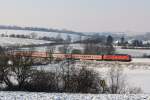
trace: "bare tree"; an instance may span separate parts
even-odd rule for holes
[[[73,42],[81,43],[82,41],[82,37],[83,36],[79,35],[76,37],[76,41]]]
[[[114,40],[112,36],[110,34],[107,38],[106,45],[112,45],[113,44],[113,40]]]
[[[46,52],[47,50],[48,55],[48,59],[51,64],[53,60],[54,59],[53,54],[55,50],[55,47],[53,46],[48,46]]]
[[[94,43],[91,43],[89,42],[85,44],[84,47],[84,53],[87,54],[95,54],[99,51],[99,47]]]
[[[61,35],[62,34],[57,34],[56,39],[55,37],[56,43],[62,43],[64,41]]]
[[[70,88],[70,83],[69,85],[70,80],[70,76],[72,71],[71,72],[71,68],[73,68],[75,63],[73,59],[72,58],[66,59],[62,62],[62,63],[60,67],[61,67],[62,71],[62,78],[64,81],[65,86],[64,84],[64,90],[66,91],[70,91],[68,89],[69,86]]]
[[[67,37],[65,41],[67,43],[71,43],[72,39],[70,35],[67,35]]]
[[[59,46],[59,51],[62,53],[68,53],[69,48],[68,50],[70,44],[72,40],[70,35],[67,35],[66,40],[65,40],[63,45],[60,47]]]
[[[37,38],[37,34],[33,32],[32,34],[31,32],[31,37],[32,39],[36,39]]]
[[[96,34],[94,35],[90,38],[86,39],[84,43],[85,43],[84,49],[84,53],[87,54],[114,54],[115,50],[113,46],[113,38],[110,36],[109,35],[106,42],[106,37],[104,36],[100,36],[97,34]]]
[[[93,70],[91,70],[87,68],[85,67],[87,66],[84,66],[80,68],[76,68],[71,62],[71,61],[69,62],[64,62],[62,66],[62,77],[64,81],[64,86],[63,91],[67,92],[76,93],[102,93],[106,90],[104,88],[106,87],[105,82],[105,80],[102,80],[98,73]]]
[[[3,83],[3,81],[6,85],[11,87],[12,85],[11,81],[9,79],[10,75],[11,77],[10,72],[10,65],[9,67],[8,62],[9,58],[7,56],[3,55],[1,55],[0,58],[0,83]]]
[[[35,72],[32,76],[31,80],[29,82],[29,86],[27,86],[27,88],[29,91],[33,91],[42,92],[40,91],[45,92],[52,92],[56,91],[57,86],[55,80],[56,82],[55,75],[56,77],[55,73],[51,72],[47,72],[43,70],[39,70],[41,71],[35,71]]]
[[[102,87],[100,83],[101,82],[101,78],[98,73],[93,70],[87,69],[89,68],[82,67],[82,68],[79,73],[78,76],[77,81],[78,79],[78,87],[77,88],[78,92],[85,93],[102,93],[103,90],[101,90]]]
[[[20,56],[19,55],[17,56],[13,56],[11,60],[12,60],[13,64],[11,67],[11,70],[14,74],[14,76],[18,82],[18,86],[19,88],[23,88],[24,85],[28,80],[31,76],[33,72],[33,67],[32,69],[33,62],[33,58],[29,56],[26,55],[28,54],[25,53]],[[29,54],[28,55],[32,55],[32,52]]]
[[[64,44],[60,47],[59,46],[59,51],[60,53],[64,53],[64,54],[68,53],[69,48],[68,50],[69,46],[69,45],[70,44],[66,43]]]
[[[132,86],[130,87],[127,81],[124,73],[123,72],[123,68],[121,68],[120,64],[116,63],[115,62],[115,66],[112,66],[108,73],[108,79],[109,77],[108,86],[109,90],[108,88],[109,93],[116,94],[122,94],[131,93],[129,94],[133,93],[131,94],[135,93],[133,94],[141,93],[142,93],[142,92],[141,88]]]
[[[122,68],[118,68],[121,66],[115,67],[116,66],[112,67],[108,73],[110,79],[109,80],[110,93],[115,94],[120,94],[121,92],[125,92],[124,91],[126,87],[125,88],[126,84],[125,77],[123,73],[123,69]]]
[[[3,82],[8,86],[12,86],[12,84],[10,80],[9,81],[10,73],[10,66],[8,64],[9,59],[8,55],[5,54],[7,53],[5,53],[3,48],[1,46],[0,49],[0,82],[3,83]]]
[[[114,40],[112,36],[110,35],[107,37],[106,44],[105,48],[106,54],[114,54],[115,52],[115,48],[113,46],[113,42]]]

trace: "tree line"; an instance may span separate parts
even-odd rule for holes
[[[81,35],[83,36],[85,35],[81,32],[77,32],[64,29],[61,30],[57,29],[48,28],[34,27],[26,27],[14,26],[16,25],[12,26],[8,26],[0,25],[0,29],[4,29],[13,30],[21,30],[34,31],[48,32],[64,33],[73,34],[77,35]]]

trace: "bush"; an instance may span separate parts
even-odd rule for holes
[[[92,70],[88,69],[84,67],[83,66],[80,70],[74,69],[71,70],[69,75],[69,73],[68,73],[64,76],[65,86],[64,85],[64,90],[63,90],[64,92],[75,93],[101,93],[103,92],[103,88],[100,83],[101,79],[99,76],[99,74]]]
[[[60,92],[77,93],[102,93],[103,91],[101,84],[100,86],[101,77],[100,79],[99,74],[94,71],[83,67],[84,68],[82,68],[78,70],[76,69],[71,69],[73,70],[68,73],[63,74],[57,73],[57,74],[53,72],[37,71],[34,74],[31,78],[31,80],[27,83],[25,87],[27,91],[38,92]]]
[[[26,86],[26,87],[28,91],[41,92],[52,92],[56,91],[55,73],[42,71],[36,71],[29,82]]]
[[[101,81],[101,77],[100,79],[99,74],[92,70],[89,70],[83,67],[80,71],[78,76],[77,79],[78,83],[77,92],[86,93],[97,93],[102,92],[101,89],[102,85],[101,87],[99,82]]]

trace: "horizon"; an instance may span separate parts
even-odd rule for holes
[[[0,21],[2,25],[7,25],[28,26],[28,27],[33,26],[50,28],[59,29],[65,29],[74,31],[79,32],[136,32],[150,32],[150,5],[149,7],[150,1],[148,0],[121,0],[123,1],[117,0],[84,0],[60,0],[52,0],[43,0],[45,1],[37,0],[29,0],[23,1],[17,0],[9,1],[11,0],[6,0],[4,1],[0,1],[0,13],[1,11]]]
[[[106,31],[92,32],[82,32],[74,30],[66,29],[56,28],[48,27],[44,27],[40,26],[42,27],[34,26],[29,26],[25,25],[27,26],[23,25],[22,26],[20,25],[21,26],[17,25],[0,25],[0,26],[11,27],[19,27],[23,28],[28,27],[35,28],[39,28],[52,29],[62,31],[66,30],[64,31],[70,31],[80,33],[85,33],[83,34],[87,33],[91,34],[94,33],[92,34],[101,33],[110,33],[114,34],[112,33],[117,34],[121,34],[130,35],[128,36],[133,35],[140,35],[144,33],[145,34],[150,33],[150,31],[145,32],[141,32],[129,31],[125,31],[127,32],[123,31],[124,32],[117,31]],[[9,30],[15,30],[13,29],[8,29]],[[4,30],[3,28],[2,30]],[[131,35],[131,33],[132,33],[132,34]],[[6,30],[7,30],[7,29],[6,29]]]

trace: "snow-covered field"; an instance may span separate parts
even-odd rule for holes
[[[132,58],[132,62],[143,63],[150,63],[150,58]]]
[[[125,69],[125,73],[127,77],[126,79],[130,82],[129,83],[130,86],[139,87],[143,90],[144,93],[150,93],[150,84],[149,86],[150,80],[150,76],[149,78],[150,74],[150,70],[145,70],[137,69],[133,70]]]
[[[150,100],[150,95],[148,94],[135,94],[137,95],[133,94],[127,95],[111,94],[77,94],[61,93],[43,93],[27,92],[9,92],[5,91],[7,92],[0,92],[0,100]]]
[[[78,40],[79,39],[79,35],[70,34],[64,33],[48,32],[43,32],[37,31],[33,31],[19,30],[0,30],[0,34],[11,35],[11,34],[15,34],[18,35],[16,34],[23,35],[31,35],[31,33],[34,33],[38,36],[36,37],[45,37],[43,36],[51,37],[55,37],[59,35],[61,36],[59,37],[63,37],[61,38],[66,39],[67,35],[71,36],[72,40],[75,41],[73,40]]]
[[[128,54],[134,57],[141,57],[145,54],[150,55],[150,50],[142,49],[124,49],[116,48],[116,52],[120,54]]]
[[[70,52],[71,51],[74,49],[77,49],[83,51],[84,50],[83,46],[85,45],[82,44],[70,44],[68,48]],[[41,47],[35,47],[34,49],[37,51],[45,52],[48,48],[48,46],[43,46]],[[57,45],[53,47],[55,48],[54,53],[60,53],[59,48],[64,46],[62,45]],[[22,50],[26,50],[28,48],[21,48]]]
[[[16,38],[6,37],[0,37],[0,46],[17,46],[24,45],[35,44],[39,44],[50,43],[50,41],[39,40],[29,39]]]

